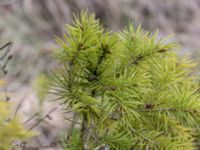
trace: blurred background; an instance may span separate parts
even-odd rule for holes
[[[15,69],[14,70],[13,75],[22,83],[30,82],[38,73],[46,71],[55,61],[49,57],[56,46],[54,40],[55,35],[60,36],[65,32],[65,24],[72,22],[72,16],[74,12],[78,12],[84,8],[86,8],[91,12],[95,12],[96,17],[100,19],[104,26],[112,30],[116,31],[121,29],[128,24],[129,20],[133,21],[136,27],[139,23],[144,28],[153,32],[158,29],[161,36],[166,36],[171,34],[175,34],[174,38],[182,45],[181,53],[189,52],[195,54],[200,48],[200,0],[169,0],[167,1],[159,0],[83,0],[0,0],[0,36],[1,38],[0,43],[1,45],[8,41],[14,41],[14,46],[12,50],[15,56],[12,64]]]
[[[131,20],[135,26],[141,24],[144,29],[154,32],[158,29],[160,31],[158,36],[166,36],[174,33],[173,39],[177,41],[182,46],[180,51],[177,52],[180,54],[191,53],[193,57],[199,56],[200,44],[200,0],[132,0],[0,0],[0,46],[10,41],[15,42],[10,53],[14,56],[8,67],[8,76],[6,80],[11,97],[13,99],[18,103],[22,103],[23,98],[26,100],[21,107],[20,111],[24,112],[29,117],[35,112],[40,111],[47,112],[56,104],[46,102],[43,108],[41,108],[42,100],[47,98],[43,95],[38,94],[37,90],[38,86],[42,86],[46,88],[45,83],[45,78],[50,70],[53,70],[57,65],[56,60],[52,57],[52,53],[57,47],[54,40],[55,36],[61,36],[65,31],[65,24],[72,22],[73,13],[86,8],[91,12],[95,12],[97,18],[99,18],[105,27],[115,31],[121,30]],[[51,121],[51,125],[46,128],[45,124],[41,125],[39,129],[44,133],[44,136],[36,140],[37,145],[43,143],[48,144],[56,140],[52,140],[60,133],[53,133],[49,131],[53,128],[51,127],[66,129],[66,124],[62,122],[62,118],[59,118],[61,111],[58,111],[53,118],[56,118],[56,121]],[[45,139],[48,135],[49,139]]]

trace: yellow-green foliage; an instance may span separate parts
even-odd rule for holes
[[[75,119],[71,122],[81,126],[77,136],[72,134],[67,142],[68,149],[73,150],[75,146],[85,150],[98,149],[123,150],[130,150],[134,149],[139,150],[191,150],[196,149],[195,136],[197,130],[199,130],[200,118],[200,97],[199,88],[193,73],[192,67],[195,65],[187,56],[182,58],[176,55],[172,50],[177,44],[173,42],[168,43],[165,38],[158,39],[157,33],[153,34],[143,30],[139,27],[135,29],[131,24],[126,28],[120,32],[112,32],[105,29],[102,26],[95,18],[94,14],[90,15],[86,12],[82,12],[79,16],[75,15],[72,25],[67,25],[67,32],[62,39],[57,37],[57,41],[61,48],[56,51],[59,60],[63,67],[55,73],[56,80],[54,88],[55,92],[62,101],[66,108],[74,113]]]
[[[9,110],[9,106],[8,102],[0,101],[0,150],[10,150],[13,145],[12,142],[15,140],[24,140],[34,135],[34,133],[29,131],[24,128],[19,119],[19,117],[15,116],[14,118],[10,119],[11,111]]]

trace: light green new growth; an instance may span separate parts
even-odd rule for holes
[[[11,112],[9,109],[8,102],[2,101],[0,101],[0,149],[3,150],[10,150],[16,148],[14,142],[16,142],[18,140],[25,140],[33,136],[34,134],[34,133],[29,131],[24,128],[19,119],[19,117],[15,116],[14,118],[10,119],[9,118],[11,114]]]
[[[83,150],[97,150],[109,148],[111,150],[155,149],[160,150],[190,150],[195,149],[195,131],[198,129],[200,121],[200,96],[197,85],[192,74],[192,69],[195,65],[188,57],[180,58],[173,52],[168,51],[176,47],[176,43],[167,43],[165,39],[157,39],[157,34],[152,34],[143,30],[139,27],[135,30],[131,24],[121,32],[115,33],[105,30],[95,18],[94,14],[89,15],[85,10],[79,15],[75,15],[73,25],[67,25],[67,32],[64,36],[63,40],[59,38],[56,39],[60,47],[56,52],[57,56],[63,67],[58,70],[55,74],[56,80],[55,87],[55,93],[63,103],[67,110],[73,112],[72,128],[77,127],[79,132],[69,135],[68,145],[68,149],[73,149],[78,147]]]

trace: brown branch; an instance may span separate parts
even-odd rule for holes
[[[150,56],[156,53],[163,53],[169,51],[166,49],[160,49],[152,53],[147,54],[143,56],[139,56],[129,63],[128,66],[132,65],[133,64],[138,64],[138,60],[139,61],[145,58],[146,57]]]
[[[200,113],[200,110],[192,110],[186,109],[172,108],[158,108],[156,109],[141,109],[136,111],[141,112],[152,112],[165,111],[182,111],[192,113]]]

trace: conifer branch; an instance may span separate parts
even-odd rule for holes
[[[69,140],[66,147],[70,149],[80,147],[84,150],[94,149],[99,150],[108,148],[118,150],[149,149],[181,149],[185,150],[194,148],[193,132],[192,130],[200,120],[198,119],[200,114],[200,94],[197,90],[197,86],[193,79],[191,68],[194,64],[187,58],[181,59],[170,50],[176,46],[174,42],[165,44],[167,39],[161,39],[157,40],[157,33],[152,35],[148,32],[144,31],[139,27],[135,30],[131,23],[128,28],[117,34],[106,31],[95,18],[94,14],[88,15],[87,11],[83,11],[79,16],[75,15],[73,25],[67,27],[67,33],[64,38],[66,40],[58,39],[57,41],[62,50],[57,52],[58,58],[65,67],[59,71],[55,73],[55,93],[61,101],[61,104],[65,106],[65,111],[69,111],[77,115],[76,122],[71,118],[66,117],[67,120],[79,126],[72,125],[73,131],[78,127],[78,133],[69,134]]]
[[[141,56],[139,56],[131,62],[130,62],[128,66],[133,65],[131,64],[136,64],[134,65],[138,64],[139,61],[146,58],[147,57],[154,55],[156,53],[163,53],[169,51],[165,49],[159,49],[161,50],[157,50],[156,52],[148,54]]]

